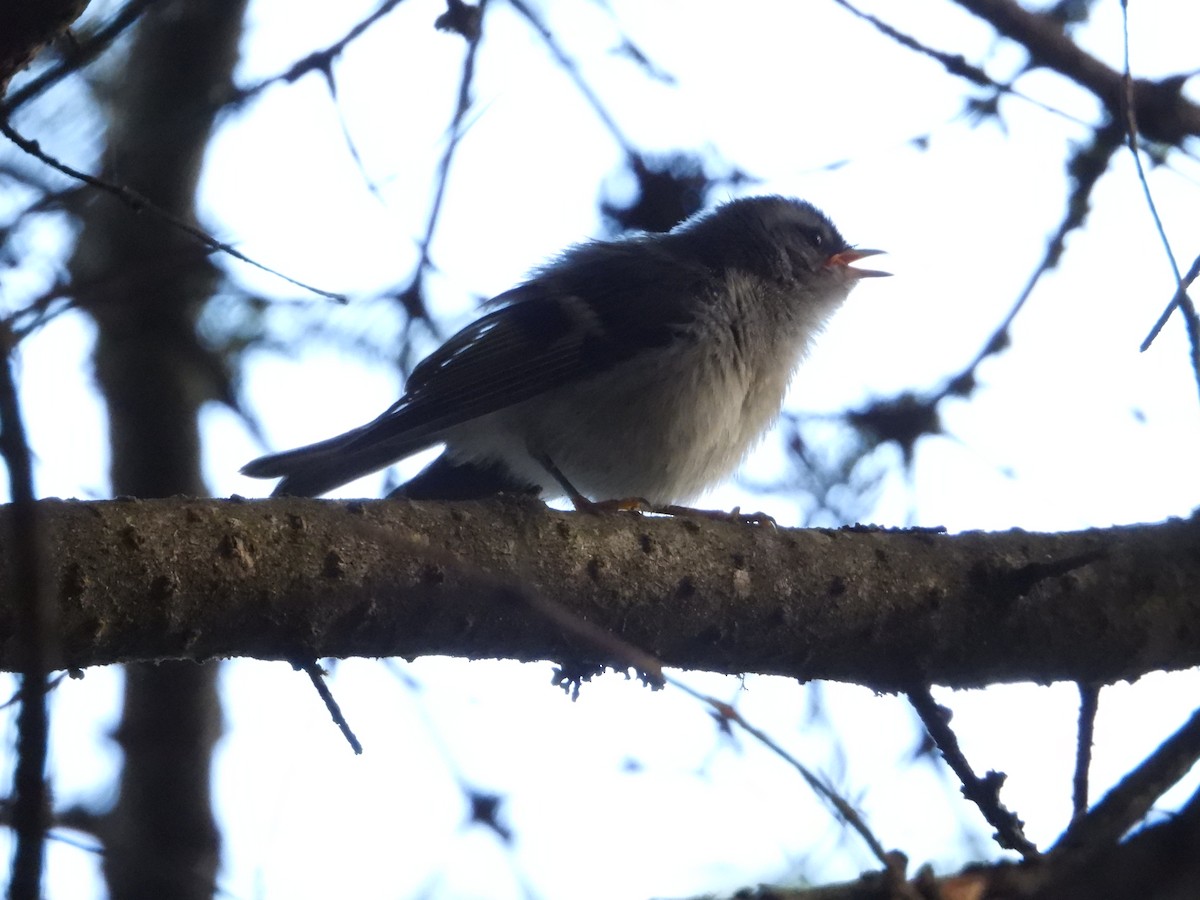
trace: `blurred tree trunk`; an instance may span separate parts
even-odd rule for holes
[[[197,416],[201,404],[213,394],[220,363],[197,339],[195,320],[220,276],[195,240],[112,198],[94,193],[81,214],[83,227],[70,265],[81,303],[98,324],[94,371],[108,406],[112,494],[137,496],[204,495]],[[105,875],[113,898],[200,898],[213,896],[221,845],[210,802],[210,752],[221,730],[215,666],[176,663],[127,666],[123,718],[114,736],[125,754],[118,799],[99,830],[106,846]],[[228,95],[246,0],[178,0],[153,7],[138,27],[125,59],[101,86],[108,122],[102,177],[135,190],[178,217],[191,221],[202,158],[222,99]]]

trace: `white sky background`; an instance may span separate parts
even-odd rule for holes
[[[551,666],[426,660],[340,663],[331,686],[367,751],[352,756],[304,677],[283,664],[232,663],[224,671],[227,728],[215,776],[228,860],[220,882],[228,897],[621,897],[676,896],[782,878],[801,865],[815,878],[849,878],[873,864],[854,837],[844,840],[798,776],[747,738],[721,739],[703,707],[674,691],[655,693],[615,675],[588,686],[575,704],[549,685]],[[967,87],[829,3],[612,3],[556,3],[548,22],[635,145],[647,151],[707,146],[764,182],[750,190],[799,195],[824,207],[852,243],[886,248],[893,277],[858,288],[799,377],[788,406],[798,411],[837,410],[869,398],[931,387],[969,362],[1010,308],[1063,213],[1065,153],[1087,130],[1013,97],[1001,103],[1007,135],[993,122],[972,129],[958,117]],[[884,452],[876,465],[892,467],[871,518],[879,523],[1055,530],[1187,516],[1200,496],[1200,407],[1178,316],[1147,354],[1136,348],[1174,290],[1171,273],[1126,152],[1098,187],[1087,231],[1073,235],[1059,270],[1045,278],[1012,327],[1013,347],[983,365],[978,395],[941,406],[948,436],[922,441],[910,477]],[[360,298],[408,279],[457,87],[464,41],[432,30],[437,0],[409,0],[352,46],[336,65],[340,111],[383,200],[370,195],[348,155],[334,106],[319,76],[275,87],[224,122],[209,152],[201,203],[206,225],[250,256],[299,279]],[[530,29],[499,1],[486,21],[472,124],[453,167],[429,291],[448,333],[473,317],[475,298],[501,292],[562,247],[597,233],[597,184],[619,185],[620,151]],[[884,844],[949,868],[980,852],[958,840],[963,822],[983,842],[987,826],[927,764],[902,764],[919,739],[902,702],[848,686],[822,687],[833,731],[808,719],[806,689],[777,678],[732,679],[691,673],[683,679],[737,705],[804,762],[834,778],[862,808]],[[1002,798],[1025,819],[1035,842],[1050,843],[1068,819],[1076,691],[1061,685],[943,696],[973,767],[1010,773]],[[67,314],[30,340],[22,352],[25,403],[42,495],[106,496],[105,423],[88,372],[89,325]],[[327,344],[295,347],[295,359],[259,354],[248,374],[249,398],[274,449],[321,438],[371,419],[397,396],[399,380],[381,359],[349,359]],[[1193,673],[1107,689],[1102,697],[1093,791],[1103,790],[1190,714],[1197,684]],[[118,675],[96,670],[61,688],[55,701],[53,770],[59,802],[95,795],[117,763],[102,730],[116,721]],[[272,75],[345,33],[374,3],[307,4],[260,0],[252,5],[239,83]],[[1145,1],[1132,5],[1132,62],[1138,76],[1196,69],[1200,5]],[[945,2],[862,4],[933,45],[979,62],[995,49],[991,30]],[[1200,164],[1176,154],[1149,178],[1165,227],[1184,268],[1200,248]],[[227,409],[205,415],[206,472],[214,494],[265,495],[270,486],[236,474],[261,448]],[[502,817],[516,835],[510,849],[466,821],[460,782],[505,796]],[[60,844],[51,850],[51,898],[95,892],[90,855]],[[1039,73],[1018,80],[1019,91],[1091,123],[1096,105],[1060,79]],[[233,263],[236,277],[255,291],[316,306],[334,322],[354,323],[364,307],[309,299],[278,280]],[[1083,46],[1115,65],[1121,58],[1119,3],[1111,0],[1084,34]],[[711,496],[712,505],[769,509],[783,524],[798,521],[799,501],[756,495],[734,483]],[[610,50],[620,43],[614,20],[678,86],[659,86]],[[746,468],[755,481],[780,470],[779,450],[769,440]],[[380,338],[396,320],[367,305],[369,320],[345,325]],[[987,67],[1001,81],[1016,71],[1022,58],[1002,46]],[[379,476],[338,494],[376,495]],[[930,134],[925,152],[908,141]]]

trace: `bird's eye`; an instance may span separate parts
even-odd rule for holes
[[[800,225],[798,224],[794,226],[796,235],[805,243],[814,248],[819,248],[823,246],[825,242],[825,237],[820,229],[807,225]]]

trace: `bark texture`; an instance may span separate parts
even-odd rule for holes
[[[533,501],[439,504],[406,501],[232,500],[171,499],[158,501],[42,502],[62,629],[58,665],[72,667],[132,661],[246,656],[297,661],[325,657],[441,654],[628,665],[630,655],[572,625],[577,622],[675,666],[733,673],[754,672],[857,682],[884,691],[930,682],[964,688],[998,682],[1076,680],[1103,683],[1200,663],[1200,519],[1061,534],[1006,533],[949,535],[897,530],[774,530],[720,522],[563,513]],[[14,658],[6,563],[0,583],[0,666],[10,668]]]

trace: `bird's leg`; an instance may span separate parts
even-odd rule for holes
[[[616,510],[634,511],[653,510],[651,504],[643,498],[629,498],[617,500],[593,501],[581,494],[572,484],[546,453],[534,452],[533,456],[560,485],[572,503],[576,511],[598,514]]]
[[[675,504],[655,505],[643,498],[637,497],[599,501],[593,501],[582,495],[572,484],[547,454],[533,451],[533,456],[558,483],[571,501],[576,511],[599,514],[611,511],[624,511],[645,512],[676,517],[689,517],[766,526],[772,528],[777,527],[774,518],[764,512],[743,514],[738,506],[731,511],[699,509]]]

